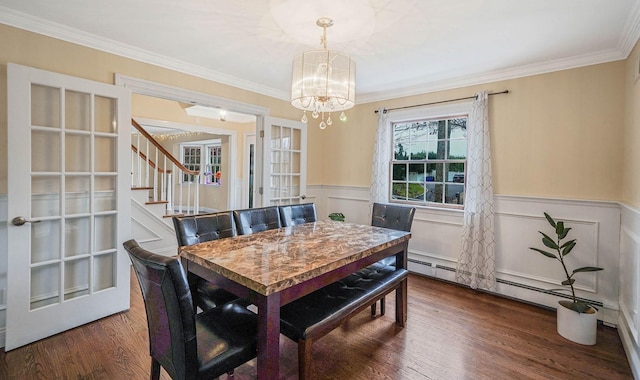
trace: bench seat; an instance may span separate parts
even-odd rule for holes
[[[281,333],[294,341],[298,342],[299,374],[299,379],[307,379],[310,374],[311,364],[311,344],[345,322],[354,315],[367,308],[394,290],[398,289],[408,277],[408,271],[404,269],[396,269],[392,266],[381,265],[374,267],[370,266],[281,307],[280,313],[281,321]]]

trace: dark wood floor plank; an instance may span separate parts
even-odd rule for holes
[[[404,330],[395,326],[393,308],[383,317],[372,319],[367,309],[313,345],[313,374],[316,379],[390,380],[405,379],[577,379],[632,379],[632,374],[616,329],[598,325],[598,343],[594,346],[583,346],[566,340],[557,334],[554,311],[472,290],[448,283],[411,274],[409,281],[408,322]],[[81,380],[124,379],[147,379],[150,367],[146,316],[138,284],[132,274],[131,310],[123,312],[14,350],[8,353],[0,352],[0,379],[74,379]],[[281,379],[297,378],[297,345],[281,335]],[[235,380],[255,379],[256,369],[254,360],[236,369]],[[387,297],[387,305],[395,305],[392,295]],[[168,375],[162,370],[161,379],[168,380]]]

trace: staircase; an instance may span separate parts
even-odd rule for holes
[[[175,255],[177,251],[177,245],[171,217],[175,215],[196,214],[200,212],[199,201],[199,187],[200,173],[188,169],[158,142],[138,123],[132,118],[131,160],[132,218],[132,236],[145,248],[165,255]],[[184,174],[189,175],[194,181],[182,183],[176,179],[182,178]]]

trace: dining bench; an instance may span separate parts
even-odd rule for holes
[[[313,342],[324,336],[347,321],[353,316],[370,307],[393,291],[400,288],[407,281],[408,271],[400,268],[396,269],[395,265],[385,265],[381,263],[376,263],[281,307],[280,312],[281,328],[281,334],[298,343],[298,361],[299,379],[308,379],[311,373],[311,350]]]

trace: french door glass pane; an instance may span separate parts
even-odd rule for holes
[[[43,217],[60,216],[61,186],[60,176],[32,176],[31,181],[31,218],[36,219]]]
[[[95,132],[106,133],[117,133],[117,124],[116,119],[117,112],[116,103],[116,99],[99,96],[95,96],[94,99],[95,105],[94,114],[94,128]]]
[[[108,288],[115,287],[115,280],[114,275],[116,271],[115,265],[116,261],[115,257],[116,251],[98,255],[94,256],[94,272],[93,277],[94,281],[93,285],[95,291],[103,290]]]
[[[271,148],[274,149],[279,149],[281,148],[280,127],[278,126],[272,126],[271,135]]]
[[[60,252],[61,220],[44,220],[37,223],[31,223],[31,264],[36,264],[48,261],[59,260],[61,256]]]
[[[78,260],[73,260],[65,262],[64,269],[64,294],[63,296],[64,300],[68,300],[89,294],[89,272],[90,262],[89,258],[86,257]]]
[[[32,100],[31,105],[31,124],[35,126],[55,128],[60,128],[61,116],[61,106],[60,89],[52,87],[33,84],[31,86],[31,96]]]
[[[296,197],[296,198],[300,196],[300,175],[292,175],[291,178],[291,197]]]
[[[95,148],[95,154],[94,158],[95,162],[94,167],[95,172],[116,172],[116,154],[117,156],[116,136],[102,136],[100,137],[96,136],[94,140]]]
[[[113,249],[116,249],[116,221],[117,219],[115,214],[111,214],[107,215],[99,215],[95,216],[95,230],[94,232],[96,241],[95,242],[95,251],[101,251]]]
[[[300,168],[301,162],[301,157],[300,153],[296,152],[292,152],[291,155],[291,173],[294,174],[300,174],[301,172],[301,166]]]
[[[51,132],[40,130],[33,130],[31,136],[31,168],[32,172],[43,172],[50,171],[59,172],[61,167],[60,164],[60,147],[61,143],[59,131],[53,130]]]
[[[90,104],[90,94],[67,90],[65,93],[65,129],[69,130],[90,131],[91,126]]]
[[[301,149],[301,131],[298,129],[293,129],[291,147],[292,150],[300,151]]]
[[[90,217],[83,217],[81,218],[70,218],[65,220],[65,257],[71,257],[79,255],[85,255],[90,254],[90,237],[87,231],[90,231]]]
[[[91,177],[86,175],[82,176],[75,176],[67,175],[65,178],[65,215],[82,214],[90,213],[90,200],[89,193]]]
[[[59,294],[60,274],[60,268],[58,263],[31,268],[30,308],[32,310],[49,305],[55,304],[60,302]]]
[[[90,135],[80,135],[68,133],[65,136],[65,168],[66,172],[89,172],[91,163],[90,158],[90,153],[91,146]]]
[[[94,209],[95,212],[106,211],[115,211],[117,203],[116,190],[117,181],[115,176],[95,176]]]

